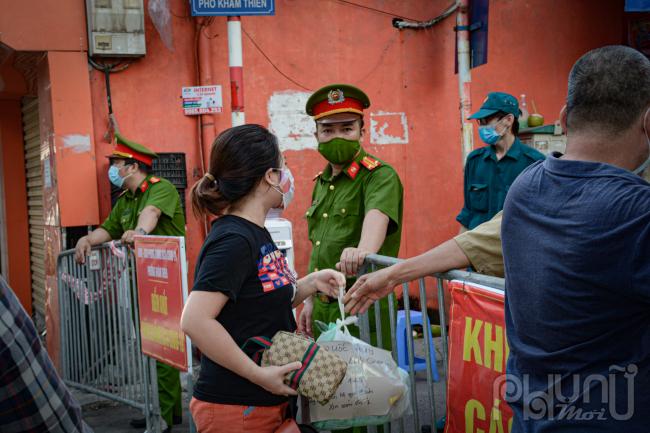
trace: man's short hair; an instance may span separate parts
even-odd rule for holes
[[[650,103],[650,61],[637,50],[623,46],[607,46],[590,51],[582,56],[574,65],[569,75],[566,113],[567,117],[567,128],[571,131],[591,129],[613,135],[627,130],[644,114]]]
[[[120,160],[124,161],[125,165],[128,165],[137,164],[139,170],[148,175],[152,172],[152,167],[142,162],[132,158],[120,158],[113,157],[109,158],[111,165],[113,161]]]

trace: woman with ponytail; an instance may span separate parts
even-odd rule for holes
[[[261,336],[271,337],[278,331],[296,331],[296,324],[292,309],[318,290],[336,297],[340,286],[345,286],[345,277],[334,269],[315,272],[297,281],[284,256],[274,243],[264,225],[265,217],[271,208],[286,208],[293,194],[293,178],[286,167],[275,136],[260,125],[243,125],[226,130],[217,137],[211,150],[209,171],[193,187],[191,193],[192,208],[197,216],[217,216],[197,260],[194,285],[183,312],[181,322],[182,328],[202,352],[200,376],[195,386],[190,408],[199,433],[274,432],[284,420],[289,396],[297,395],[293,389],[284,384],[284,375],[301,367],[299,362],[279,367],[260,367],[251,358],[255,349],[243,350],[242,346],[250,337]]]

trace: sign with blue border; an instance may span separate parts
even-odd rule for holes
[[[267,15],[275,15],[275,0],[191,0],[191,12],[192,16],[244,16]]]

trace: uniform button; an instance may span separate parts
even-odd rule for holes
[[[328,218],[328,214],[327,213],[323,213],[322,217],[324,218]]]
[[[305,214],[305,216],[309,216],[309,212],[307,211]]]
[[[334,185],[330,185],[329,188],[330,190],[334,190],[335,189]]]
[[[346,213],[346,209],[344,208],[342,208],[341,211],[344,215]]]
[[[314,267],[314,272],[318,272],[319,270],[320,269],[316,267],[315,269]]]
[[[320,241],[316,241],[315,245],[318,246],[322,243]]]

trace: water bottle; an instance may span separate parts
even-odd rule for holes
[[[526,128],[528,125],[529,112],[527,108],[526,96],[525,94],[521,94],[520,99],[520,107],[521,113],[518,119],[519,124],[520,128]]]

